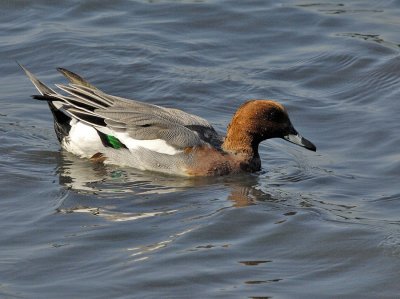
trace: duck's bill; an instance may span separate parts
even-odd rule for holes
[[[300,135],[300,134],[296,132],[295,134],[289,134],[284,136],[283,139],[284,139],[292,143],[300,146],[312,151],[316,151],[316,146],[311,142],[305,138]]]

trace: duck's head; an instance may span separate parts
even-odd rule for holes
[[[253,154],[258,154],[258,146],[261,141],[272,138],[282,138],[290,142],[303,147],[312,151],[316,151],[315,145],[303,137],[296,131],[291,122],[284,106],[274,101],[268,100],[251,100],[244,103],[237,111],[228,127],[226,139],[223,146],[225,150],[236,152],[248,152],[251,150]]]

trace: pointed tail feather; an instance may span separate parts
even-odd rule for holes
[[[71,119],[72,118],[59,109],[61,107],[60,100],[56,92],[44,84],[39,80],[29,71],[23,66],[17,62],[17,63],[24,71],[30,80],[40,93],[42,95],[37,95],[31,96],[35,99],[40,100],[47,101],[49,107],[53,115],[54,119],[54,128],[59,142],[63,142],[62,141],[66,135],[67,137],[71,128],[70,123]]]
[[[41,101],[53,102],[54,101],[60,101],[60,99],[56,97],[49,95],[32,95],[31,97],[34,99]]]
[[[55,91],[48,87],[39,80],[28,70],[22,65],[18,62],[17,63],[24,71],[30,80],[41,94],[42,95],[46,95],[55,94]]]
[[[83,78],[75,73],[63,68],[57,68],[57,70],[65,76],[70,82],[70,83],[79,85],[83,86],[88,87],[94,90],[99,90],[94,86],[92,85]]]

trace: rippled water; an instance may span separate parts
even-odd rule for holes
[[[188,298],[393,298],[400,292],[400,220],[399,212],[400,136],[400,75],[400,3],[396,1],[309,2],[305,1],[56,1],[16,1],[0,1],[0,67],[2,71],[0,103],[0,298]],[[51,116],[46,105],[28,97],[36,91],[16,64],[15,59],[24,64],[49,85],[63,80],[54,68],[61,66],[77,72],[108,93],[184,110],[206,118],[223,132],[233,113],[242,102],[251,98],[274,98],[285,104],[297,129],[318,146],[318,153],[308,152],[279,140],[270,140],[261,146],[263,170],[260,174],[208,179],[181,179],[112,166],[97,165],[60,150],[53,128]]]

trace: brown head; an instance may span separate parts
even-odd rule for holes
[[[228,127],[226,137],[223,146],[224,150],[235,153],[243,153],[253,157],[258,158],[258,147],[260,142],[272,138],[282,138],[288,141],[316,152],[316,147],[309,141],[301,136],[294,128],[290,120],[286,110],[282,105],[274,101],[268,100],[250,100],[243,104],[237,111]]]

